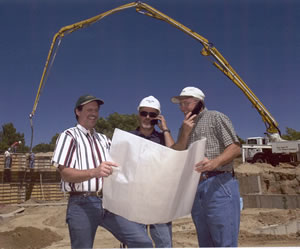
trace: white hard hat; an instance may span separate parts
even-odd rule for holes
[[[137,109],[139,111],[140,108],[143,107],[148,107],[153,108],[159,111],[159,115],[161,112],[160,107],[160,103],[156,98],[152,96],[148,96],[143,99],[142,100],[139,105]]]
[[[172,102],[177,104],[179,103],[181,98],[184,97],[194,97],[201,100],[202,101],[204,101],[205,95],[199,88],[193,87],[185,87],[181,92],[179,96],[175,96],[171,98],[171,100]]]

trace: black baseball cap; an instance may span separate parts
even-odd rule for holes
[[[75,108],[76,109],[80,106],[84,105],[93,101],[97,101],[99,105],[105,104],[104,103],[104,101],[91,95],[87,94],[88,95],[84,95],[80,97],[79,98],[76,103]]]

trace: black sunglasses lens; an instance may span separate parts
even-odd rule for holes
[[[141,113],[140,111],[140,116],[147,117],[148,113],[144,111],[142,111]]]
[[[149,115],[149,117],[154,118],[158,116],[158,114],[157,113],[151,112],[141,111],[140,114],[141,116],[146,117]]]
[[[151,118],[154,118],[158,116],[159,115],[153,112],[150,112],[149,115]]]

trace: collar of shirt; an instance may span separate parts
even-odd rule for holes
[[[197,115],[196,120],[199,120],[202,116],[203,118],[203,116],[208,110],[206,107]]]
[[[88,135],[93,136],[95,133],[96,132],[94,128],[92,131],[92,132],[89,130],[88,130],[81,125],[79,124],[78,123],[76,127],[86,135],[90,134]]]
[[[151,140],[152,137],[157,137],[159,136],[159,132],[157,132],[154,128],[153,131],[150,135],[151,136],[146,136],[140,132],[140,128],[139,126],[136,130],[132,131],[132,133],[141,137],[143,137]]]

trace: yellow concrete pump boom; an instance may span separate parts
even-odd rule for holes
[[[261,115],[262,119],[266,126],[267,132],[272,135],[280,135],[280,131],[277,122],[248,86],[235,71],[217,49],[205,38],[183,25],[159,11],[147,4],[139,1],[126,4],[113,9],[93,17],[61,28],[58,33],[55,34],[52,42],[50,48],[37,93],[32,111],[30,115],[30,120],[34,116],[41,93],[44,86],[49,69],[49,65],[51,66],[54,60],[56,53],[52,53],[57,42],[56,50],[59,47],[61,40],[65,35],[73,32],[79,29],[84,28],[98,21],[107,16],[129,8],[135,7],[137,12],[166,22],[172,25],[200,42],[203,46],[201,53],[204,56],[210,56],[214,58],[213,65],[217,67],[222,72],[237,86],[239,87],[259,113]]]

